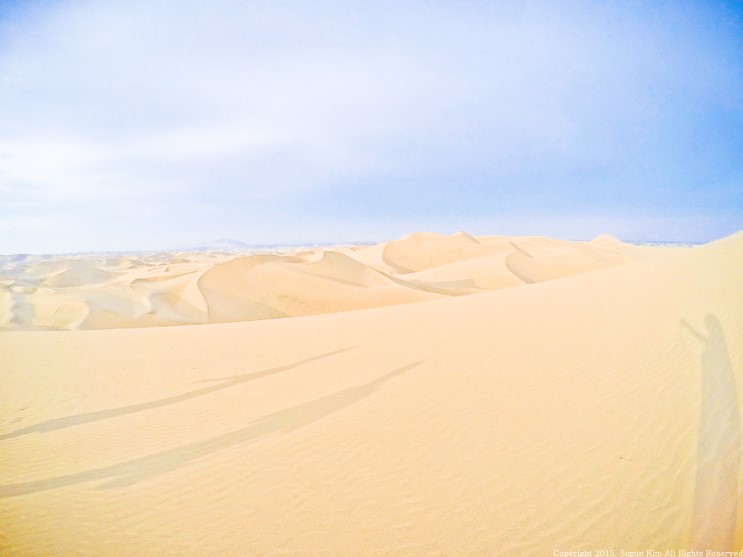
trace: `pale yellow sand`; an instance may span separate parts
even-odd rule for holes
[[[329,249],[320,248],[277,254],[162,253],[145,256],[114,257],[106,256],[59,256],[38,261],[36,257],[0,270],[0,329],[98,329],[241,321],[320,314],[422,301],[532,283],[637,260],[657,250],[634,247],[603,236],[591,242],[570,242],[538,238],[473,237],[462,232],[451,236],[419,232],[405,238],[373,246]]]
[[[743,390],[743,233],[705,246],[679,250],[633,248],[606,237],[582,245],[535,238],[414,237],[376,247],[236,260],[218,258],[145,266],[121,260],[94,267],[44,265],[12,280],[38,284],[39,300],[29,291],[25,310],[14,301],[4,303],[11,328],[51,326],[53,297],[70,295],[58,326],[112,325],[134,325],[139,328],[86,331],[7,331],[0,334],[0,554],[24,555],[554,555],[553,551],[704,549],[742,549],[740,394]],[[251,318],[343,311],[285,319],[173,327],[142,327],[191,317],[194,322]],[[58,285],[87,280],[83,287]]]

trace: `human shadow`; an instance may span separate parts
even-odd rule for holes
[[[691,547],[703,550],[728,550],[733,548],[735,541],[739,484],[738,478],[741,461],[741,431],[740,408],[735,377],[723,330],[718,319],[709,313],[705,319],[706,335],[693,328],[685,319],[681,321],[682,327],[690,332],[704,347],[702,358],[702,397],[696,461],[697,465],[694,504],[691,527]]]
[[[323,359],[350,350],[349,346],[343,349],[324,353],[289,364],[252,373],[243,374],[213,379],[219,383],[176,395],[142,403],[56,418],[17,430],[0,436],[0,441],[35,433],[48,432],[72,427],[93,422],[153,409],[181,402],[206,395],[247,382],[290,370],[310,362]]]
[[[128,486],[170,472],[211,454],[257,440],[270,434],[287,433],[307,426],[342,410],[371,395],[384,384],[422,364],[422,360],[398,368],[362,385],[347,388],[326,396],[273,413],[253,421],[245,427],[200,441],[164,450],[148,455],[116,464],[76,473],[39,480],[0,486],[0,499],[35,493],[95,480],[109,480],[98,488],[110,488]]]

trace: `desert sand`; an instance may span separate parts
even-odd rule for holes
[[[420,232],[401,239],[371,246],[341,246],[334,248],[285,249],[282,253],[188,252],[168,252],[141,254],[94,254],[74,256],[15,256],[0,262],[0,329],[98,329],[229,322],[303,316],[423,301],[539,282],[642,259],[655,251],[651,248],[628,245],[606,236],[587,242],[570,242],[539,238],[474,237],[462,232],[450,236]]]
[[[277,253],[179,253],[5,258],[0,279],[0,486],[0,553],[11,555],[561,555],[582,550],[647,551],[743,548],[740,400],[743,376],[743,233],[698,247],[676,249],[633,246],[604,235],[591,242],[420,233],[375,246],[299,249]]]

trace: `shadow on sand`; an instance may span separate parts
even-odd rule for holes
[[[35,433],[49,432],[116,417],[153,409],[181,402],[206,395],[250,381],[291,370],[307,363],[326,358],[350,350],[349,347],[305,359],[294,363],[257,372],[213,379],[217,384],[190,391],[185,393],[143,403],[56,418],[17,430],[0,436],[0,441]]]
[[[127,486],[172,471],[213,453],[253,441],[271,434],[286,433],[309,425],[346,408],[369,396],[388,381],[405,373],[422,364],[421,360],[396,369],[363,385],[347,388],[327,396],[283,410],[278,411],[256,420],[239,429],[204,440],[161,451],[142,457],[112,465],[77,473],[40,480],[0,486],[0,498],[19,496],[95,480],[110,480],[100,488],[109,488]]]
[[[706,335],[695,329],[685,320],[680,323],[703,345],[702,366],[702,391],[701,412],[697,450],[697,467],[694,505],[691,527],[691,547],[702,550],[730,550],[734,547],[738,505],[738,477],[741,460],[741,425],[739,404],[735,376],[723,330],[718,319],[712,315],[706,315]]]

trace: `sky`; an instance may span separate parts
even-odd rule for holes
[[[589,239],[605,232],[626,240],[710,241],[743,229],[743,2],[604,1],[305,1],[293,2],[172,0],[82,1],[0,1],[0,253],[48,253],[178,248],[199,245],[220,238],[232,238],[255,245],[382,241],[420,230]]]

